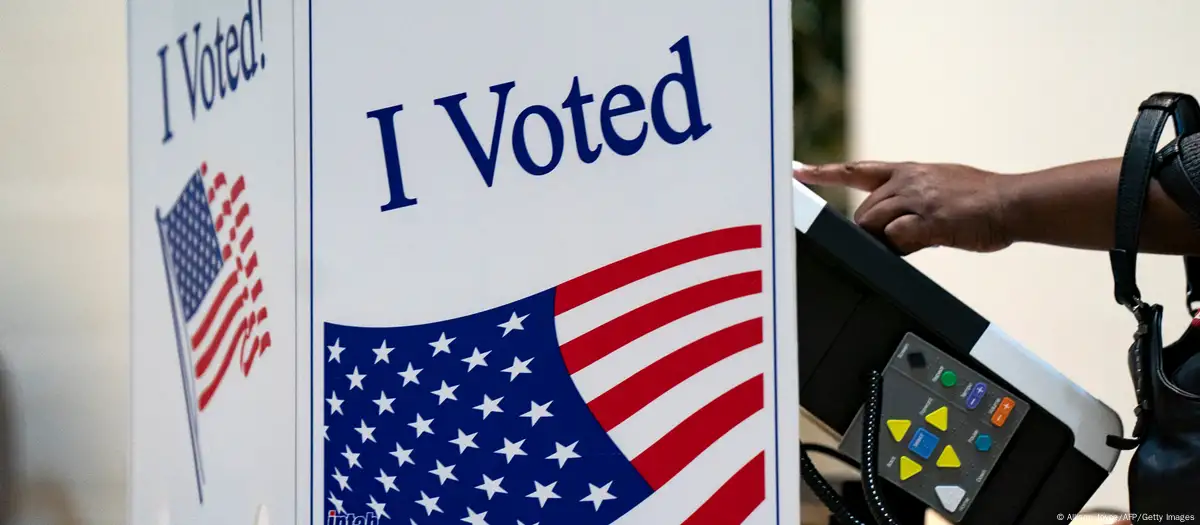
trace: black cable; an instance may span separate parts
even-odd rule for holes
[[[868,508],[879,525],[899,525],[889,510],[881,492],[878,470],[879,461],[878,440],[882,416],[883,373],[873,369],[870,373],[868,400],[863,412],[864,416],[862,451],[863,466],[860,473]]]
[[[832,515],[845,525],[872,525],[857,519],[844,505],[840,496],[824,477],[816,469],[808,454],[808,450],[824,452],[832,450],[818,445],[808,445],[801,443],[801,472],[802,478],[823,504],[828,508]],[[839,459],[851,459],[834,450],[835,454],[830,454]],[[853,465],[853,461],[848,461],[849,464]]]
[[[890,512],[881,493],[878,471],[878,440],[882,415],[882,396],[883,376],[881,372],[872,370],[870,376],[868,399],[863,411],[862,448],[863,463],[860,473],[868,508],[879,525],[899,525]],[[856,462],[848,456],[835,449],[821,445],[801,443],[801,477],[819,499],[842,524],[849,525],[873,525],[854,516],[845,506],[840,496],[825,478],[818,472],[808,454],[809,450],[836,458],[851,466],[855,466]]]
[[[802,450],[821,454],[838,460],[857,469],[857,461],[852,458],[848,455],[834,448],[825,445],[817,444],[805,444],[801,443]]]

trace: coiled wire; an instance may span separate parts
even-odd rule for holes
[[[860,472],[868,507],[878,524],[883,525],[899,525],[888,509],[882,494],[878,472],[878,439],[882,416],[882,402],[883,376],[881,372],[872,369],[870,374],[869,393],[864,416],[862,451],[863,467]]]
[[[861,456],[863,460],[860,475],[868,507],[877,525],[899,525],[889,510],[881,492],[878,470],[878,441],[882,411],[883,373],[872,369],[869,379],[868,398],[863,414],[864,419]],[[819,445],[808,445],[801,443],[801,474],[804,481],[837,520],[845,525],[869,525],[873,523],[864,521],[853,515],[845,506],[840,496],[830,484],[816,469],[808,454],[809,450],[832,456],[852,465],[854,461],[839,452]]]

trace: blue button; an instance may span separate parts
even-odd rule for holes
[[[981,452],[985,452],[989,451],[992,445],[992,438],[986,434],[982,434],[977,436],[974,442],[976,449]]]
[[[929,459],[932,454],[938,445],[939,439],[937,436],[921,427],[916,432],[908,447],[910,451],[918,455],[924,459]]]
[[[987,384],[978,381],[972,388],[966,401],[966,405],[968,409],[974,409],[979,405],[987,391]]]

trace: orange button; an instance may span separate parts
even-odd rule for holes
[[[1015,406],[1015,402],[1010,397],[1004,397],[992,415],[991,420],[992,424],[998,427],[1000,427],[1004,425],[1010,413]]]

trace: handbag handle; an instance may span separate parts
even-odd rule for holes
[[[1157,146],[1168,119],[1173,117],[1176,134],[1182,137],[1200,130],[1200,106],[1192,96],[1178,93],[1163,92],[1152,95],[1140,104],[1138,114],[1128,139],[1122,161],[1118,185],[1114,248],[1109,253],[1114,282],[1114,295],[1117,302],[1133,311],[1143,304],[1136,280],[1136,262],[1140,239],[1140,228],[1150,181],[1155,168]],[[1196,267],[1196,276],[1200,279],[1200,267]],[[1193,288],[1189,281],[1189,294]]]
[[[1193,132],[1179,137],[1160,152],[1157,161],[1160,168],[1156,168],[1155,173],[1167,195],[1189,215],[1193,227],[1200,230],[1200,133]],[[1197,285],[1200,281],[1200,257],[1186,255],[1184,262],[1187,285],[1186,296],[1187,309],[1194,318],[1200,309],[1200,289]]]

